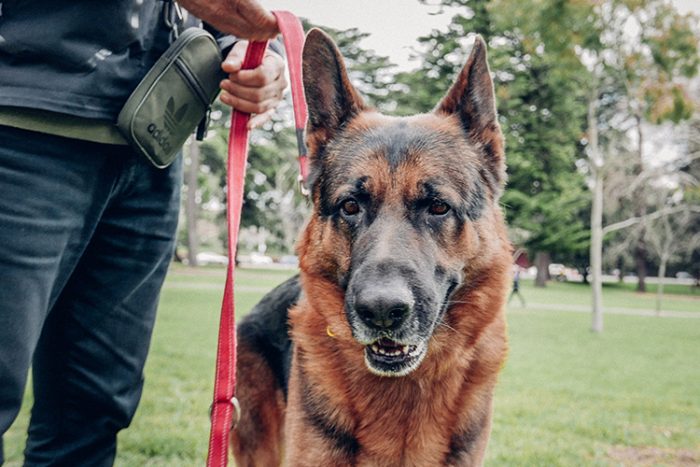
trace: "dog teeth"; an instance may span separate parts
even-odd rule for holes
[[[407,356],[415,357],[421,353],[423,348],[422,344],[417,346],[405,345],[393,347],[388,347],[382,346],[377,343],[370,344],[371,351],[376,354],[390,357]]]

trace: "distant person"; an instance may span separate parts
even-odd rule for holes
[[[1,438],[18,415],[30,365],[33,369],[34,400],[25,452],[25,465],[110,466],[115,460],[117,433],[131,422],[141,395],[144,365],[150,341],[160,289],[173,254],[181,179],[181,157],[166,169],[157,169],[131,149],[115,129],[116,116],[135,87],[171,43],[171,30],[166,12],[174,3],[160,0],[3,1],[0,11],[0,279],[0,466],[4,463]],[[229,76],[223,83],[222,102],[255,115],[250,124],[261,123],[279,102],[286,84],[282,57],[269,52],[260,68],[240,71],[246,43],[222,35],[220,44],[228,55],[222,67]],[[269,39],[279,33],[275,17],[253,0],[180,0],[179,4],[223,33],[249,39]]]
[[[521,269],[518,265],[514,265],[513,282],[513,287],[507,303],[510,303],[514,295],[517,295],[521,303],[522,308],[523,307],[527,306],[524,298],[520,291],[520,277]]]

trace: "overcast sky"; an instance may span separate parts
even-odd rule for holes
[[[432,29],[445,27],[452,15],[448,12],[438,15],[438,7],[421,5],[417,0],[260,0],[262,4],[271,9],[289,10],[299,16],[305,17],[315,23],[339,29],[358,28],[364,32],[370,33],[370,37],[363,43],[364,47],[375,50],[379,55],[387,56],[403,69],[409,69],[415,66],[409,59],[411,48],[417,44],[416,38],[429,33]],[[700,0],[672,0],[681,12],[693,11],[700,16]]]

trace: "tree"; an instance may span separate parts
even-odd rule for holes
[[[433,30],[428,35],[417,38],[419,44],[414,57],[421,62],[417,70],[397,74],[391,87],[392,111],[400,116],[430,111],[447,91],[449,86],[464,64],[468,55],[470,38],[474,34],[480,34],[488,43],[494,34],[491,27],[491,14],[489,8],[490,0],[440,0],[442,6],[459,7],[463,13],[456,14],[444,30]],[[493,63],[493,50],[489,50],[490,62]],[[425,5],[429,0],[418,0]]]
[[[572,62],[559,47],[547,43],[553,37],[541,35],[542,25],[549,22],[549,7],[554,8],[562,3],[553,0],[544,2],[508,0],[442,0],[441,5],[461,8],[445,31],[434,30],[429,35],[419,38],[421,66],[415,72],[399,74],[395,88],[396,111],[403,113],[429,110],[457,72],[467,57],[469,36],[474,33],[481,34],[489,43],[489,59],[494,77],[501,125],[506,140],[509,182],[502,199],[509,225],[519,233],[520,246],[527,247],[539,263],[538,285],[543,285],[550,258],[572,258],[587,247],[588,235],[583,214],[587,208],[584,178],[576,169],[576,160],[581,154],[580,136],[583,130],[585,110]]]
[[[689,204],[693,206],[700,206],[700,113],[697,113],[693,119],[687,123],[687,131],[685,141],[686,148],[685,153],[685,157],[681,164],[681,171],[689,177],[689,182],[684,192],[684,200]],[[683,267],[692,274],[695,279],[696,286],[700,287],[700,246],[688,252]],[[695,232],[700,232],[700,216],[695,216],[694,220],[690,229]],[[698,89],[696,95],[696,101],[700,101],[700,89]]]
[[[591,224],[591,259],[593,299],[592,330],[600,333],[603,327],[602,310],[602,280],[603,206],[604,148],[600,143],[599,134],[602,127],[599,112],[611,101],[618,107],[625,103],[628,116],[633,119],[637,133],[638,157],[642,156],[643,141],[642,118],[654,118],[656,122],[666,119],[679,120],[687,116],[687,101],[680,102],[678,76],[691,76],[697,72],[698,41],[693,31],[697,26],[692,16],[680,16],[669,4],[660,0],[616,0],[600,4],[590,1],[592,17],[601,37],[600,43],[590,42],[588,47],[582,47],[579,55],[592,74],[588,109],[588,155],[593,197]],[[601,92],[601,86],[611,81],[623,85],[622,92],[608,93]],[[647,221],[647,213],[638,207],[634,217],[635,223]],[[641,177],[643,159],[639,159],[634,172]],[[638,244],[637,258],[642,259],[644,251],[643,244]],[[633,194],[635,201],[644,196],[639,192]],[[617,223],[616,229],[626,227],[626,222]],[[616,122],[624,124],[627,119],[623,118]],[[619,132],[619,127],[612,126],[613,131]]]
[[[678,122],[691,116],[691,104],[684,94],[682,85],[677,82],[677,77],[689,77],[695,74],[698,66],[697,41],[693,34],[692,18],[678,14],[671,5],[660,1],[648,1],[638,5],[625,2],[631,17],[639,28],[639,36],[636,41],[628,41],[624,43],[626,50],[620,52],[621,63],[619,64],[625,87],[630,116],[633,120],[636,134],[637,158],[635,169],[636,175],[641,176],[644,164],[644,122],[660,123],[665,120]],[[646,238],[643,231],[646,226],[642,224],[642,231],[638,238],[634,251],[637,268],[638,284],[637,290],[642,292],[646,289],[644,280],[646,276],[647,251]],[[635,216],[643,216],[646,212],[646,206],[644,202],[646,185],[639,183],[632,195],[635,205]]]
[[[692,207],[688,205],[682,205],[676,213],[661,216],[653,222],[648,223],[645,233],[652,251],[658,259],[659,265],[657,277],[658,281],[655,311],[660,315],[667,266],[669,262],[676,259],[680,254],[692,252],[700,247],[700,232],[692,230],[699,214],[694,215]],[[671,190],[659,189],[655,194],[657,201],[657,207],[660,211],[672,201]],[[677,240],[683,237],[683,241]]]

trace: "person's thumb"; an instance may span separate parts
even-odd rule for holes
[[[247,41],[240,41],[236,43],[222,64],[222,69],[227,73],[233,73],[237,72],[241,70],[242,64],[244,59],[247,46]]]

